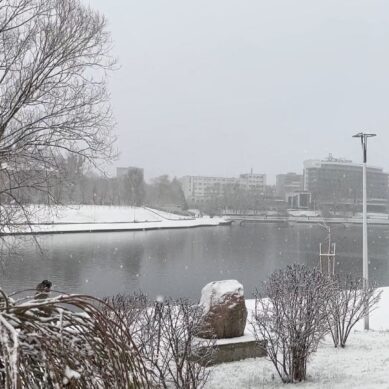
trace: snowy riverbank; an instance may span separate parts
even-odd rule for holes
[[[219,218],[201,217],[197,218],[178,215],[165,212],[144,207],[108,206],[78,205],[80,206],[59,207],[54,210],[49,207],[43,206],[36,206],[30,208],[31,218],[30,216],[31,225],[17,225],[9,227],[5,232],[11,234],[43,234],[73,232],[90,232],[129,231],[163,229],[186,228],[209,226],[216,226],[226,223],[225,218]]]
[[[363,322],[358,323],[355,330],[350,336],[346,348],[342,349],[335,349],[330,338],[326,338],[320,345],[316,353],[314,353],[308,365],[308,381],[294,385],[282,384],[272,364],[266,358],[250,359],[238,362],[228,363],[212,367],[210,378],[205,389],[246,389],[281,388],[292,387],[308,389],[326,389],[332,388],[341,389],[362,388],[377,389],[389,388],[389,288],[383,288],[382,298],[377,308],[371,315],[369,332],[363,331]],[[253,309],[254,301],[248,299],[247,304],[249,311]],[[246,336],[250,336],[250,324],[246,328]]]

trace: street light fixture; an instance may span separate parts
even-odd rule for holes
[[[368,250],[367,227],[367,192],[366,175],[367,153],[367,139],[370,137],[375,137],[376,134],[360,132],[352,136],[356,138],[360,138],[363,152],[363,284],[365,289],[369,288],[368,287]],[[364,320],[364,329],[369,331],[369,315],[368,310]]]

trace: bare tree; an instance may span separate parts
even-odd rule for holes
[[[174,205],[184,207],[186,206],[185,198],[180,184],[176,178],[170,179],[168,175],[163,175],[152,179],[152,183],[146,186],[146,200],[148,205],[155,207],[164,207]]]
[[[101,160],[112,158],[114,154],[111,128],[113,123],[111,115],[106,87],[106,72],[115,64],[109,55],[110,39],[105,27],[105,19],[100,14],[81,4],[80,0],[1,0],[0,6],[0,231],[12,221],[28,222],[29,212],[20,194],[27,189],[44,194],[51,202],[55,202],[51,178],[59,174],[58,163],[66,153],[76,154],[96,167]]]
[[[197,305],[193,305],[189,301],[182,299],[177,300],[169,299],[162,301],[150,302],[143,294],[136,294],[132,296],[117,296],[107,300],[108,304],[113,306],[117,312],[121,312],[121,318],[130,330],[133,339],[147,367],[155,387],[167,388],[171,387],[189,389],[201,388],[205,385],[209,373],[207,366],[211,361],[216,341],[212,339],[200,339],[196,337],[198,330],[198,324],[201,317],[202,311]]]
[[[376,305],[380,299],[382,291],[377,290],[372,283],[366,288],[364,288],[363,279],[355,278],[350,275],[345,276],[337,276],[335,279],[335,287],[333,292],[330,297],[327,307],[327,317],[328,325],[335,347],[339,346],[344,348],[353,327],[370,312],[375,309]]]
[[[297,382],[305,380],[308,358],[316,349],[320,340],[328,331],[326,316],[326,308],[333,289],[332,281],[315,268],[311,269],[301,265],[291,265],[286,268],[273,273],[264,285],[264,291],[256,293],[256,302],[254,318],[252,322],[254,333],[257,339],[266,341],[267,354],[283,382]]]

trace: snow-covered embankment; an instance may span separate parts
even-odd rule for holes
[[[54,210],[46,206],[34,206],[31,210],[30,225],[20,225],[10,226],[5,232],[11,234],[42,234],[75,232],[131,231],[161,229],[188,228],[207,226],[215,226],[227,223],[224,218],[219,218],[201,217],[197,218],[178,215],[143,207],[115,206],[96,206],[84,205],[74,206],[60,207]]]

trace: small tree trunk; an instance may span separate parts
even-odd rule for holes
[[[292,355],[292,376],[293,382],[300,382],[306,379],[305,359],[302,354],[301,349],[300,351],[297,347],[293,350]]]

